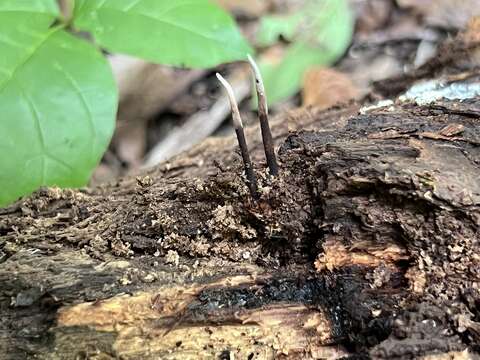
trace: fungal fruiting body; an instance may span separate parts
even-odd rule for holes
[[[249,153],[244,130],[243,125],[234,92],[230,84],[218,73],[216,75],[218,79],[226,90],[229,100],[231,108],[232,114],[232,118],[243,161],[244,165],[245,173],[247,180],[247,184],[249,188],[251,194],[254,199],[258,199],[259,197],[257,187],[257,182],[252,163]]]
[[[259,69],[256,63],[252,57],[248,54],[248,60],[255,78],[255,84],[258,101],[258,113],[266,159],[270,174],[273,176],[278,176],[278,165],[274,149],[274,144],[269,124],[268,115],[268,108],[266,95],[263,80]]]

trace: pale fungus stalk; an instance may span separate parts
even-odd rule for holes
[[[268,107],[263,80],[258,66],[252,57],[248,54],[248,60],[255,78],[255,83],[258,102],[258,113],[266,159],[270,174],[273,176],[278,176],[278,165],[274,149],[274,144],[268,118]]]
[[[247,184],[249,188],[251,194],[254,199],[258,198],[257,182],[253,167],[249,153],[244,131],[243,125],[234,92],[230,84],[218,73],[216,75],[218,79],[225,89],[227,93],[230,102],[232,113],[232,118],[244,165],[245,172],[247,180]]]

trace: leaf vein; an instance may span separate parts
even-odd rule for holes
[[[222,41],[215,37],[200,31],[190,28],[186,26],[163,19],[146,14],[140,13],[136,13],[136,15],[143,17],[171,26],[171,27],[183,30],[195,36],[198,36],[210,41],[217,43],[228,48],[232,50],[237,50],[233,45],[232,47],[232,42],[227,39]],[[111,8],[103,7],[106,9],[115,12],[123,12],[120,10]],[[168,10],[170,11],[173,9],[180,7],[181,6],[176,7]]]
[[[72,166],[61,159],[49,153],[44,154],[52,160],[56,162],[61,165],[67,169],[72,172],[74,172],[74,170]]]
[[[24,45],[17,42],[13,40],[9,39],[6,37],[0,36],[0,42],[10,46],[13,47],[19,48],[23,50],[25,47]]]
[[[21,97],[24,99],[28,107],[34,121],[34,126],[38,135],[38,140],[41,147],[42,155],[43,155],[41,165],[42,163],[42,171],[41,184],[45,184],[46,173],[44,157],[47,153],[46,149],[44,133],[41,125],[40,116],[33,102],[24,90],[22,84],[17,79],[17,83]]]
[[[139,4],[142,0],[134,0],[132,3],[127,5],[123,10],[124,12],[125,10],[125,12],[130,10]]]
[[[57,62],[55,62],[55,66],[65,77],[75,91],[78,96],[85,111],[88,119],[89,130],[91,134],[92,138],[92,145],[91,150],[93,153],[93,145],[97,138],[97,133],[95,127],[93,116],[93,113],[79,85],[75,79]]]
[[[73,172],[74,170],[72,166],[67,163],[63,160],[50,153],[46,146],[44,132],[41,123],[40,115],[32,99],[27,95],[19,81],[16,82],[18,86],[22,97],[27,104],[34,120],[34,124],[36,131],[38,135],[38,139],[41,147],[42,154],[37,155],[43,157],[47,157],[66,168],[68,170]],[[42,161],[42,185],[46,185],[45,181],[47,177],[46,170],[46,163],[44,159]]]
[[[12,80],[15,76],[19,69],[23,66],[28,63],[35,54],[39,48],[45,44],[51,36],[61,29],[61,27],[60,27],[50,30],[42,40],[31,48],[31,51],[26,54],[25,58],[20,61],[14,68],[9,77],[4,80],[3,83],[0,83],[0,93],[3,91],[8,84],[8,82]]]

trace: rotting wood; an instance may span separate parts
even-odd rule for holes
[[[0,212],[1,249],[5,255],[0,271],[0,304],[3,315],[0,325],[0,342],[6,358],[18,359],[30,356],[44,359],[89,357],[106,358],[185,358],[199,351],[207,357],[231,356],[315,358],[330,351],[372,355],[377,358],[414,357],[476,349],[479,344],[479,253],[480,189],[478,184],[480,155],[479,100],[460,102],[440,101],[426,107],[401,103],[357,116],[358,106],[321,112],[292,113],[289,126],[315,130],[292,133],[285,140],[286,118],[273,122],[273,137],[280,143],[281,173],[275,181],[259,170],[261,200],[254,205],[240,176],[242,164],[232,150],[236,144],[231,139],[212,141],[141,177],[86,191],[46,189]],[[257,128],[246,130],[254,145],[253,160],[264,158]],[[333,266],[317,266],[331,248],[342,260],[327,259]]]
[[[193,359],[213,357],[221,352],[232,352],[236,358],[248,358],[252,353],[271,358],[278,354],[305,353],[306,349],[322,350],[326,353],[336,351],[341,354],[348,354],[339,347],[331,348],[321,344],[332,342],[329,316],[320,310],[307,307],[303,304],[269,305],[261,296],[255,297],[255,293],[262,295],[262,285],[254,282],[251,277],[240,276],[227,279],[229,284],[224,284],[220,281],[204,286],[192,287],[171,287],[158,292],[143,293],[133,296],[127,295],[96,303],[82,304],[63,309],[59,314],[57,326],[54,330],[56,337],[56,349],[71,345],[63,336],[66,330],[77,327],[99,332],[108,332],[116,334],[114,342],[109,345],[124,358],[143,358],[149,353],[151,357]],[[232,289],[230,294],[222,294],[225,285]],[[315,342],[312,334],[319,334]],[[67,356],[73,349],[65,352]]]

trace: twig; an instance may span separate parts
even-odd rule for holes
[[[229,83],[218,73],[216,75],[218,79],[225,89],[227,93],[230,102],[232,114],[232,118],[243,161],[249,189],[251,194],[254,199],[258,199],[257,183],[255,174],[253,170],[253,167],[248,150],[243,125],[237,103],[235,97],[233,89]]]
[[[274,144],[269,124],[268,115],[268,106],[262,77],[259,69],[252,57],[248,54],[248,59],[255,77],[255,82],[258,101],[258,111],[261,130],[267,164],[271,175],[276,177],[278,174],[278,165],[274,149]]]

